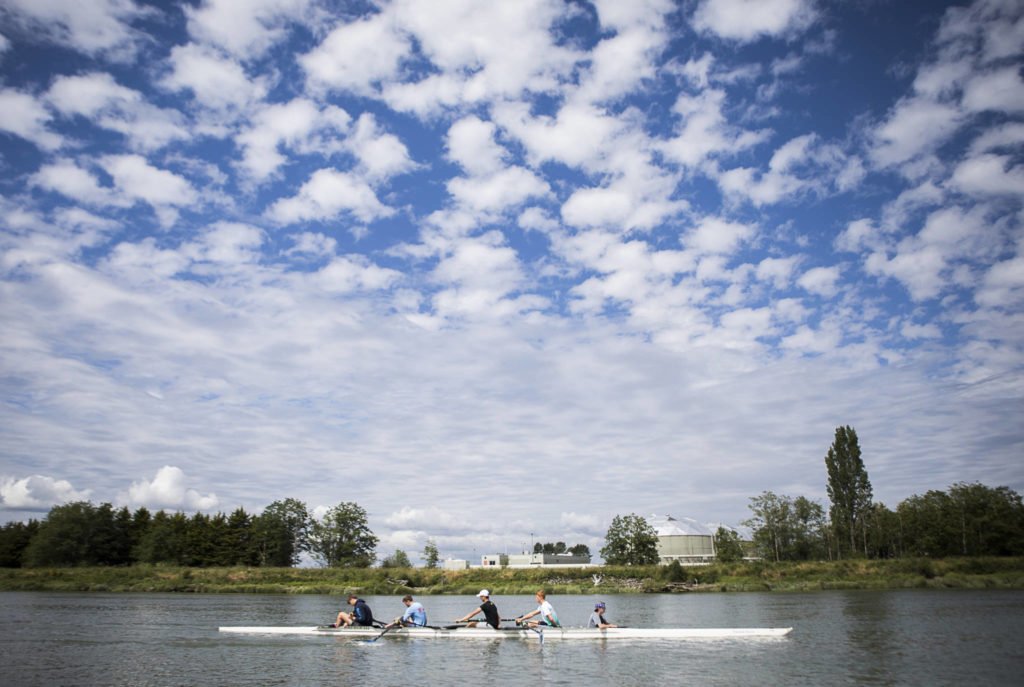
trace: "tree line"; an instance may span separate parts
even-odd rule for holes
[[[736,531],[721,526],[714,535],[716,558],[721,561],[737,561],[749,556],[772,561],[795,560],[839,560],[853,557],[876,558],[979,556],[1024,556],[1024,509],[1020,495],[1005,486],[993,488],[977,483],[956,483],[945,492],[933,491],[907,498],[894,510],[872,500],[872,489],[855,429],[849,426],[836,427],[834,440],[825,455],[829,509],[803,496],[793,498],[767,491],[749,500],[752,517],[742,523],[753,531],[752,541],[744,542]],[[644,517],[633,514],[613,518],[601,554],[607,564],[646,565],[659,562],[656,532]]]
[[[378,539],[368,528],[366,512],[355,503],[344,502],[330,509],[321,519],[312,518],[303,502],[291,498],[273,502],[256,516],[239,507],[228,515],[158,511],[154,514],[142,506],[133,512],[126,507],[116,509],[109,503],[74,502],[53,507],[43,521],[9,522],[0,531],[0,567],[118,566],[139,563],[160,563],[197,567],[230,566],[294,566],[305,552],[323,565],[369,567],[376,561],[375,550]]]
[[[743,523],[753,530],[753,553],[766,560],[836,560],[854,557],[873,558],[976,556],[1024,556],[1024,506],[1020,495],[1006,486],[991,487],[978,483],[956,483],[944,491],[931,490],[922,495],[914,495],[900,502],[894,510],[872,500],[872,489],[855,430],[849,426],[836,428],[834,441],[825,454],[829,509],[803,496],[793,498],[767,491],[751,499],[752,517]],[[742,557],[727,534],[719,531],[722,543],[715,539],[720,558]]]

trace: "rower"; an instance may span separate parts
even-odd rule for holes
[[[600,629],[613,628],[618,626],[607,621],[603,615],[607,605],[602,601],[595,604],[594,611],[590,617],[588,624],[588,627],[596,627]]]
[[[495,629],[500,629],[500,615],[494,603],[489,600],[489,590],[483,589],[476,595],[481,601],[480,606],[476,609],[455,622],[459,623],[466,622],[478,613],[483,613],[484,617],[486,623]],[[467,627],[476,627],[479,621],[472,621],[468,623]]]
[[[396,617],[392,625],[399,624],[406,626],[418,626],[422,627],[427,625],[427,617],[425,609],[419,602],[415,602],[410,594],[403,597],[402,601],[406,606],[406,610],[402,617]]]
[[[546,601],[546,592],[543,590],[538,590],[536,594],[536,599],[539,605],[537,609],[516,619],[516,623],[519,624],[534,616],[541,615],[540,619],[529,623],[530,627],[535,627],[539,624],[554,627],[560,626],[557,616],[551,604]]]
[[[371,610],[364,600],[360,599],[354,594],[350,594],[348,598],[348,603],[353,606],[353,611],[351,614],[343,611],[338,614],[336,622],[332,627],[337,627],[354,625],[365,626],[370,626],[374,625],[374,621]]]

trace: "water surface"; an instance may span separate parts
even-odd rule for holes
[[[1021,685],[1024,678],[1024,591],[917,591],[644,595],[605,596],[608,618],[623,625],[650,627],[795,627],[787,638],[733,640],[546,642],[515,640],[437,640],[385,637],[372,644],[350,638],[221,634],[219,625],[314,625],[329,622],[347,604],[338,596],[0,593],[0,648],[3,658],[0,685],[266,685],[341,684],[358,679],[371,686],[492,681],[557,685],[603,684],[634,685],[688,684],[701,685],[952,685],[956,684]],[[474,597],[421,597],[432,624],[448,623],[476,606]],[[550,599],[565,625],[584,625],[596,596],[552,595]],[[495,597],[504,618],[534,609],[532,596]],[[398,597],[366,597],[377,617],[391,618],[405,610]]]

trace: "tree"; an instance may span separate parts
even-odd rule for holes
[[[366,511],[353,502],[343,502],[327,512],[322,519],[312,521],[309,536],[310,550],[314,557],[324,565],[330,567],[370,567],[375,559],[375,549],[378,539],[367,526]]]
[[[825,458],[828,475],[827,492],[832,505],[829,512],[832,528],[841,544],[840,554],[844,548],[851,554],[858,550],[858,536],[862,542],[866,554],[867,542],[866,522],[872,508],[872,488],[863,462],[856,432],[851,426],[836,427],[834,441]]]
[[[381,562],[381,568],[411,568],[412,565],[407,555],[404,551],[397,549],[394,553],[384,558]]]
[[[25,550],[24,556],[25,564],[32,567],[55,566],[100,565],[111,564],[110,553],[114,550],[116,537],[113,508],[109,503],[98,507],[89,502],[81,501],[57,506],[52,508]]]
[[[429,569],[437,569],[440,557],[439,551],[434,540],[428,540],[423,552],[423,558],[425,562],[425,567]]]
[[[716,558],[722,562],[731,562],[743,560],[744,553],[741,541],[737,532],[733,530],[720,526],[714,536],[714,543],[716,551]]]
[[[583,544],[577,544],[568,549],[568,553],[577,556],[585,556],[589,557],[591,554],[590,550],[588,546]]]
[[[23,566],[24,558],[24,552],[39,528],[39,521],[32,519],[26,524],[18,521],[6,523],[0,531],[0,567],[11,568],[19,568]]]
[[[794,499],[785,495],[778,495],[766,490],[758,497],[751,498],[750,508],[754,516],[742,523],[752,529],[754,545],[762,557],[777,561],[786,560],[809,560],[823,557],[826,549],[826,532],[823,509],[820,505],[801,496]]]
[[[606,544],[600,552],[606,563],[612,565],[645,565],[658,563],[659,559],[657,547],[658,540],[654,528],[643,518],[635,514],[624,516],[616,515],[606,534]]]
[[[253,520],[253,546],[260,565],[280,567],[294,566],[300,561],[302,552],[310,551],[309,537],[311,521],[306,505],[299,500],[288,498],[282,501],[276,501],[266,507],[262,513]]]

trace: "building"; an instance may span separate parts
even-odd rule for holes
[[[507,566],[514,568],[539,567],[584,567],[590,565],[591,559],[590,555],[577,555],[566,553],[555,554],[549,553],[534,553],[530,554],[507,555]]]
[[[715,557],[714,532],[709,525],[700,523],[690,518],[676,519],[669,515],[652,515],[646,519],[654,530],[658,539],[657,545],[660,564],[667,564],[675,560],[685,565],[702,565],[711,563]]]

